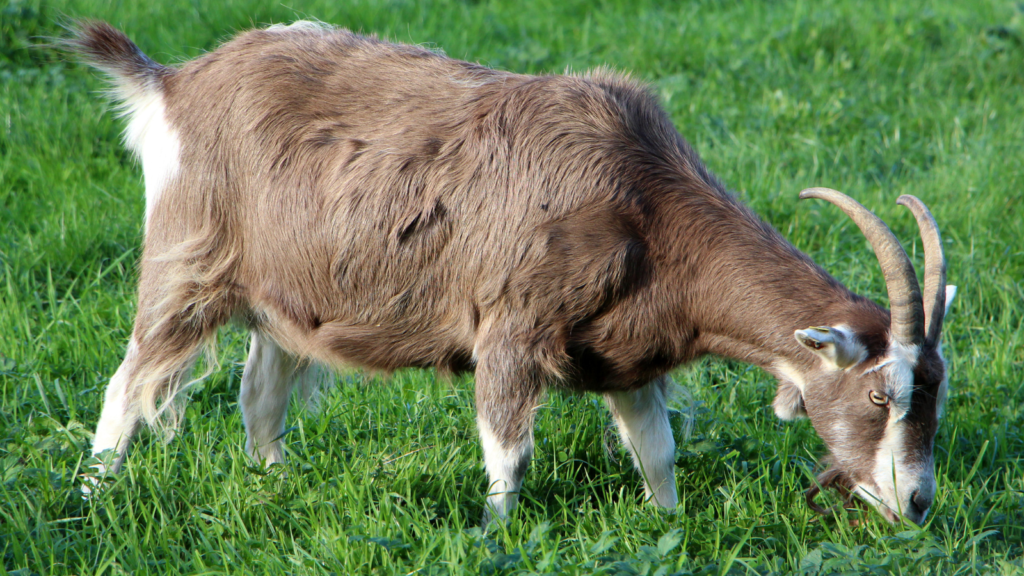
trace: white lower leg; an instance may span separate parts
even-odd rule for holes
[[[138,416],[129,404],[128,397],[129,380],[133,372],[138,355],[138,347],[133,337],[129,344],[125,358],[106,388],[104,403],[93,441],[92,454],[101,458],[101,462],[92,466],[93,470],[85,476],[84,492],[88,493],[97,483],[97,478],[107,473],[116,473],[120,468],[132,437],[138,426]]]
[[[285,461],[280,437],[284,433],[285,420],[291,391],[296,375],[296,361],[270,338],[258,332],[253,332],[249,354],[243,373],[240,395],[240,403],[247,434],[246,449],[250,456],[268,465]]]
[[[503,521],[515,507],[526,470],[533,453],[533,443],[532,434],[527,433],[512,446],[510,447],[495,435],[491,427],[483,417],[478,416],[478,424],[483,449],[485,464],[489,482],[484,521],[485,526],[492,517]]]
[[[621,440],[632,456],[635,466],[643,474],[646,499],[666,508],[674,508],[678,502],[674,469],[674,442],[667,412],[664,383],[656,381],[638,390],[606,394],[606,398],[618,428]]]

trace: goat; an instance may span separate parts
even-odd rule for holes
[[[935,495],[933,441],[948,387],[940,343],[942,322],[956,287],[945,288],[945,263],[937,225],[925,205],[911,195],[898,198],[917,218],[925,250],[924,297],[908,256],[884,223],[856,201],[834,190],[813,188],[799,194],[835,204],[857,223],[879,259],[893,311],[849,291],[731,195],[707,169],[646,88],[606,69],[579,76],[532,76],[509,73],[318,24],[302,23],[244,32],[214,51],[173,69],[150,60],[124,34],[103,22],[80,22],[66,46],[109,75],[128,121],[125,144],[140,158],[146,186],[145,234],[134,327],[125,358],[108,385],[92,451],[101,459],[83,489],[119,468],[138,426],[174,420],[195,359],[220,326],[235,318],[253,333],[239,393],[249,455],[269,465],[283,460],[282,436],[290,391],[315,365],[358,366],[384,371],[415,365],[450,372],[474,371],[477,420],[489,485],[485,515],[503,519],[512,511],[533,451],[533,412],[546,388],[603,393],[626,448],[643,477],[645,498],[663,507],[677,506],[673,440],[666,405],[666,372],[708,353],[757,364],[780,380],[773,410],[782,420],[808,416],[830,452],[831,467],[820,478],[854,491],[888,518],[923,523]]]

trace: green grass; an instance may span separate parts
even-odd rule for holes
[[[1010,1],[801,0],[609,1],[353,1],[107,2],[84,0],[64,2],[14,1],[0,11],[0,574],[237,573],[341,574],[554,573],[656,574],[681,573],[1024,573],[1024,207],[1024,5]],[[737,363],[708,359],[674,374],[693,400],[679,405],[696,419],[689,437],[677,417],[679,508],[673,515],[642,505],[638,476],[609,434],[610,419],[596,397],[550,395],[537,420],[537,452],[526,480],[522,505],[505,528],[484,534],[478,529],[485,479],[475,432],[471,379],[443,382],[431,371],[402,371],[385,381],[359,374],[342,375],[317,412],[294,411],[289,420],[289,463],[264,474],[247,459],[236,397],[246,338],[237,328],[221,332],[219,369],[196,389],[181,431],[171,442],[143,432],[115,486],[85,503],[76,488],[107,380],[118,365],[129,333],[144,200],[140,170],[120,145],[121,124],[103,100],[98,75],[45,50],[27,49],[33,37],[58,35],[62,16],[108,18],[163,63],[190,59],[249,26],[309,17],[398,40],[442,47],[449,55],[521,72],[559,72],[609,64],[651,83],[678,126],[715,172],[758,212],[854,290],[884,302],[885,286],[870,250],[851,222],[821,203],[796,203],[798,190],[818,184],[849,192],[885,218],[919,260],[919,243],[911,214],[894,203],[900,193],[914,193],[930,205],[943,230],[952,283],[961,287],[944,335],[953,391],[936,440],[938,497],[927,527],[891,526],[873,512],[826,520],[810,512],[801,499],[824,447],[807,422],[780,424],[768,408],[775,385],[766,373]]]

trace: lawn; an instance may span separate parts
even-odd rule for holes
[[[907,574],[1024,573],[1024,6],[1008,0],[915,1],[800,0],[412,1],[367,0],[178,2],[12,1],[0,13],[0,574],[240,573],[337,574],[591,574],[902,573]],[[936,439],[937,500],[926,526],[890,525],[874,512],[850,511],[830,519],[816,515],[802,501],[824,447],[808,422],[780,423],[769,409],[776,383],[762,370],[720,359],[704,359],[674,372],[680,391],[674,404],[680,507],[671,514],[643,505],[640,478],[614,440],[608,413],[596,396],[550,395],[539,412],[536,450],[520,507],[506,526],[486,532],[479,528],[486,481],[476,436],[471,377],[446,380],[431,371],[403,370],[387,378],[359,372],[339,374],[315,410],[295,409],[288,418],[288,464],[264,472],[247,458],[236,396],[248,337],[238,328],[222,330],[214,373],[194,389],[184,424],[172,439],[144,431],[114,486],[84,502],[75,477],[85,464],[105,384],[120,362],[131,327],[144,206],[141,170],[119,142],[123,125],[104,98],[98,74],[34,44],[62,33],[58,23],[69,16],[103,18],[123,29],[153,58],[170,64],[198,56],[244,28],[308,18],[443,50],[450,56],[525,73],[558,73],[605,65],[627,71],[653,86],[680,131],[738,196],[853,290],[885,303],[885,286],[872,252],[852,222],[822,202],[796,202],[799,189],[819,185],[845,190],[887,220],[920,266],[921,250],[913,217],[894,200],[907,192],[928,202],[943,231],[950,282],[961,287],[944,332],[952,393]]]

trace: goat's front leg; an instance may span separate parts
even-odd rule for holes
[[[513,353],[515,347],[497,346],[484,352],[478,359],[476,373],[476,391],[477,419],[489,485],[483,523],[486,528],[492,519],[504,520],[516,505],[520,488],[533,453],[533,431],[534,413],[542,388],[540,371],[522,354]]]
[[[636,468],[643,475],[646,499],[666,508],[675,508],[678,500],[674,469],[675,446],[667,410],[666,396],[667,380],[659,379],[642,388],[631,391],[606,394],[606,400],[617,425],[621,440],[632,456]]]

